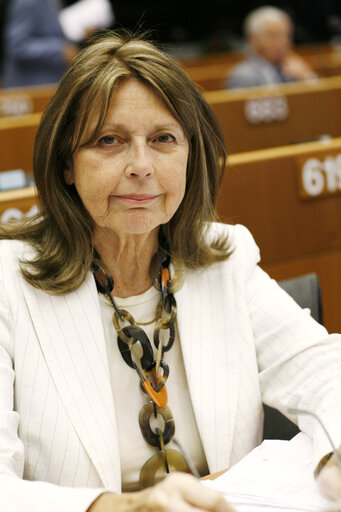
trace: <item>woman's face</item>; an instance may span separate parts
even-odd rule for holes
[[[186,171],[189,149],[188,141],[180,125],[159,97],[145,85],[135,79],[128,79],[119,86],[113,97],[100,134],[95,143],[77,150],[70,166],[65,172],[65,180],[68,185],[74,184],[85,207],[95,223],[95,236],[109,230],[118,236],[148,234],[160,225],[168,222],[177,210],[184,196],[186,181]]]

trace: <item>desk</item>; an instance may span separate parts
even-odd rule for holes
[[[0,191],[0,223],[5,223],[11,220],[18,220],[30,217],[36,213],[37,213],[39,205],[35,187],[28,187],[26,188],[8,191]]]
[[[21,116],[0,117],[0,171],[16,169],[22,169],[28,173],[32,173],[33,163],[33,153],[34,141],[41,117],[40,113]]]
[[[333,194],[317,196],[307,198],[300,191],[303,163],[314,156],[322,162],[327,158],[336,158],[341,152],[341,137],[325,143],[309,143],[231,155],[218,198],[218,212],[223,222],[241,223],[249,228],[261,250],[262,261],[261,266],[277,280],[285,279],[314,271],[319,277],[321,287],[325,326],[332,332],[341,332],[341,177],[338,187]]]
[[[229,153],[235,153],[285,145],[316,138],[322,135],[328,135],[334,137],[341,136],[341,77],[326,78],[271,86],[232,90],[211,91],[203,94],[215,112],[222,128]]]
[[[56,89],[56,84],[48,85],[5,89],[0,90],[0,117],[5,116],[12,116],[23,115],[42,112]]]

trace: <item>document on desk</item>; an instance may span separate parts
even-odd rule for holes
[[[227,500],[237,512],[276,511],[305,512],[319,512],[331,508],[331,502],[321,495],[313,476],[312,449],[312,442],[305,434],[300,433],[290,441],[272,440],[266,440],[228,471],[213,481],[205,481],[206,484],[222,492]]]

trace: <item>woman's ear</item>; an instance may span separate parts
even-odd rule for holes
[[[71,163],[70,164],[68,163],[65,168],[64,171],[64,180],[67,185],[71,185],[74,184],[73,167]]]

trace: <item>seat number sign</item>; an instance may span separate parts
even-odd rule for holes
[[[297,162],[299,173],[299,196],[304,199],[324,197],[332,195],[341,194],[341,153],[324,152],[302,157],[297,157]]]

